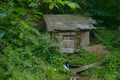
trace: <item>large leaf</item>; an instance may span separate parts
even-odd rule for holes
[[[64,5],[65,4],[64,1],[61,0],[57,0],[57,3]]]
[[[53,9],[55,5],[56,4],[52,3],[49,5],[49,9]]]
[[[73,9],[78,8],[79,8],[81,7],[77,4],[72,2],[70,2],[69,1],[68,6]]]
[[[29,5],[29,7],[36,7],[38,5],[34,2],[31,2]]]
[[[40,36],[41,35],[39,31],[37,29],[33,28],[32,27],[32,30],[36,35]]]
[[[72,2],[68,2],[68,0],[66,3],[71,9],[80,8],[80,6],[76,3]]]
[[[4,37],[3,36],[5,35],[5,32],[0,32],[0,39]]]
[[[43,13],[39,11],[34,11],[34,14],[41,15],[43,15]]]
[[[7,12],[2,12],[4,13],[0,13],[0,17],[3,18],[1,17],[6,17],[7,16]]]
[[[30,27],[26,22],[22,20],[19,20],[17,21],[25,27],[29,29],[30,29]]]

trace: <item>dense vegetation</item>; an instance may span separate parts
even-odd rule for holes
[[[27,80],[25,79],[32,80],[51,80],[55,79],[64,80],[68,78],[72,74],[67,74],[69,71],[68,72],[63,69],[62,65],[65,60],[66,59],[64,55],[60,54],[62,53],[54,48],[60,45],[57,43],[52,42],[52,41],[50,38],[49,34],[42,34],[35,28],[38,24],[37,23],[40,19],[41,18],[43,13],[40,11],[41,9],[38,3],[38,2],[30,0],[28,1],[23,0],[11,1],[7,0],[5,1],[0,1],[0,26],[0,80],[17,80],[15,79],[22,80]],[[48,4],[51,2],[47,1],[42,1],[42,4],[50,5],[48,6],[48,10],[50,8],[52,8],[53,4]],[[56,3],[61,4],[60,2],[56,2]]]
[[[89,69],[82,73],[82,75],[85,75],[92,76],[92,80],[98,80],[96,79],[105,80],[119,80],[120,78],[119,74],[120,72],[119,65],[120,67],[120,58],[119,60],[120,54],[119,50],[120,48],[119,43],[120,37],[117,36],[119,35],[117,35],[115,30],[103,29],[100,30],[96,30],[96,31],[100,36],[103,40],[101,41],[102,40],[98,40],[96,41],[100,41],[96,43],[101,43],[105,45],[105,49],[109,50],[110,51],[109,54],[108,54],[102,58],[104,61],[102,65],[96,68],[93,68]]]
[[[94,31],[103,39],[102,41],[98,40],[97,39],[97,43],[103,43],[106,47],[106,49],[109,49],[111,54],[108,54],[105,58],[104,63],[100,66],[96,68],[92,68],[80,73],[80,75],[84,75],[91,76],[93,80],[97,80],[98,78],[101,80],[120,80],[120,67],[119,69],[120,63],[120,51],[119,53],[120,45],[120,22],[119,24],[120,18],[120,1],[118,0],[102,0],[100,1],[90,0],[40,0],[4,0],[0,1],[0,80],[67,80],[70,76],[74,76],[75,74],[71,72],[65,70],[62,66],[62,64],[66,61],[69,61],[69,63],[74,64],[85,65],[99,60],[100,58],[99,56],[91,53],[84,50],[81,51],[77,59],[75,54],[72,56],[67,60],[66,56],[61,53],[56,47],[58,47],[60,43],[56,43],[51,40],[49,34],[45,33],[44,34],[38,31],[38,27],[40,23],[41,25],[42,19],[42,15],[47,14],[76,14],[88,16],[93,17],[97,22],[96,26],[101,27],[107,27],[104,29]]]

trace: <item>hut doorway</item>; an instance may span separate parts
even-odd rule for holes
[[[62,40],[62,51],[66,53],[73,53],[75,50],[75,35],[63,35]]]

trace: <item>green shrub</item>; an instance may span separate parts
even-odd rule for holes
[[[105,29],[101,29],[103,30],[96,30],[96,31],[98,34],[103,40],[103,42],[102,42],[107,48],[107,49],[111,50],[111,51],[115,49],[119,49],[120,45],[120,37],[117,35],[115,30]],[[100,41],[99,43],[101,43]]]
[[[82,74],[90,76],[93,76],[95,73],[97,75],[97,79],[98,78],[101,80],[119,80],[120,78],[120,74],[119,76],[120,70],[119,66],[120,68],[120,53],[118,51],[114,51],[113,52],[112,51],[110,55],[109,53],[105,58],[105,60],[102,65],[96,68],[92,68],[87,70],[83,73]]]
[[[81,65],[85,65],[95,62],[99,60],[99,56],[95,54],[82,49],[81,49],[79,54],[74,54],[71,56],[70,56],[68,61],[70,64]]]
[[[59,45],[58,43],[55,43],[51,40],[49,35],[47,34],[40,34],[35,28],[31,28],[29,29],[23,28],[23,30],[20,34],[21,29],[17,28],[19,29],[15,31],[17,32],[12,33],[11,32],[12,36],[17,36],[12,38],[8,40],[8,39],[7,35],[4,39],[6,40],[1,40],[1,44],[5,46],[4,47],[1,52],[0,57],[0,80],[36,80],[64,80],[69,79],[67,78],[71,76],[71,72],[65,71],[63,67],[62,68],[62,63],[64,62],[66,58],[65,57],[56,47],[60,46]],[[62,75],[64,75],[63,79],[62,76]],[[62,72],[64,73],[61,73]]]
[[[119,73],[120,71],[120,67],[119,69],[120,65],[120,52],[116,51],[112,51],[114,52],[110,52],[112,53],[106,56],[106,62],[105,60],[106,67],[109,71],[109,73],[113,73],[114,72]]]

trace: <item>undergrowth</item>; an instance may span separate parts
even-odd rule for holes
[[[117,33],[117,29],[116,31],[114,30],[107,29],[104,29],[100,30],[96,30],[96,33],[102,38],[102,42],[100,41],[98,42],[104,44],[106,47],[106,49],[110,50],[109,54],[106,55],[104,60],[103,64],[102,64],[99,66],[95,68],[91,68],[81,73],[81,75],[91,76],[91,80],[120,80],[120,74],[119,76],[120,71],[119,66],[120,68],[120,51],[119,53],[120,45],[120,41],[119,43],[120,39],[120,35],[116,34]]]
[[[71,75],[75,75],[73,73],[65,70],[62,65],[63,63],[66,59],[66,57],[56,48],[54,48],[59,46],[59,44],[54,42],[50,39],[50,38],[49,34],[42,34],[34,28],[26,29],[27,28],[22,28],[22,32],[21,29],[17,28],[16,32],[12,31],[8,32],[9,35],[11,33],[12,35],[10,39],[6,36],[2,39],[0,40],[0,44],[2,44],[3,48],[1,49],[0,60],[0,80],[67,80]]]
[[[70,56],[68,61],[70,64],[82,66],[82,65],[86,65],[97,61],[101,58],[99,56],[93,53],[87,51],[83,49],[82,48],[78,54],[74,54]]]
[[[104,29],[100,30],[96,30],[96,32],[102,39],[102,40],[101,42],[98,38],[97,40],[97,44],[98,43],[105,45],[106,49],[110,50],[109,51],[109,53],[103,58],[105,58],[102,64],[96,67],[93,67],[79,73],[78,75],[83,76],[87,76],[91,77],[91,80],[120,80],[120,74],[119,76],[120,70],[120,54],[119,50],[120,48],[120,44],[119,39],[120,41],[120,36],[116,34],[117,31],[107,29]],[[74,54],[71,56],[69,58],[68,62],[73,65],[78,65],[80,66],[85,65],[96,62],[97,61],[102,60],[99,58],[101,57],[93,53],[86,51],[82,49],[79,54]]]
[[[119,32],[117,30],[105,29],[99,29],[101,30],[96,30],[96,33],[100,36],[103,41],[102,42],[107,48],[107,49],[111,50],[111,51],[120,49],[120,35],[116,33]],[[101,42],[102,41],[98,42],[101,43]],[[99,40],[98,39],[98,41],[99,41]]]

